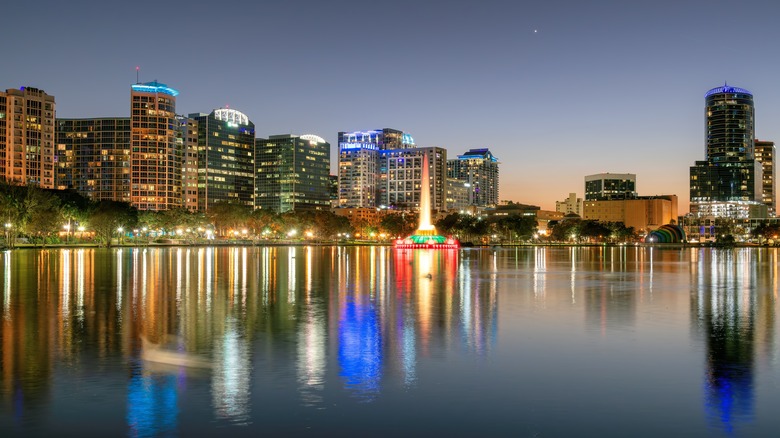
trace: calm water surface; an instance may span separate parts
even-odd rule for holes
[[[275,248],[217,248],[17,250],[0,254],[0,429],[2,436],[96,435],[238,436],[280,432],[295,436],[330,434],[496,436],[775,436],[780,428],[780,373],[777,316],[780,253],[775,249],[528,248],[493,250],[433,251],[362,247],[283,247]],[[186,368],[142,359],[143,337],[175,354],[208,364],[208,368]]]

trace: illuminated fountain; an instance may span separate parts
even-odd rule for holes
[[[427,154],[423,154],[422,170],[421,175],[421,182],[419,226],[414,234],[404,239],[399,239],[395,241],[395,248],[421,248],[444,249],[455,249],[459,248],[459,243],[456,239],[438,235],[435,227],[431,222],[430,180],[429,175],[429,165]]]

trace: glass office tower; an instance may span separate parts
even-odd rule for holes
[[[330,194],[330,144],[317,135],[277,135],[264,139],[256,139],[255,168],[255,208],[265,209],[280,213],[301,210],[329,210],[331,205]]]

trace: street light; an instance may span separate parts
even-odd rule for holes
[[[122,242],[122,237],[124,229],[121,226],[117,228],[118,236],[118,242],[121,246]]]

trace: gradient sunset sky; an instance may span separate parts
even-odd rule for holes
[[[35,86],[56,97],[58,118],[129,116],[129,93],[139,65],[141,81],[159,80],[179,90],[178,113],[207,112],[226,105],[246,113],[256,125],[257,137],[288,133],[321,135],[332,144],[332,171],[336,170],[337,132],[390,127],[411,133],[419,146],[443,146],[451,158],[471,148],[489,147],[501,161],[500,198],[552,208],[571,191],[583,196],[583,176],[599,172],[636,173],[639,195],[678,194],[681,214],[688,211],[689,167],[704,157],[704,92],[725,82],[754,92],[757,138],[780,142],[780,3],[765,1],[423,1],[311,1],[139,2],[69,1],[10,2],[2,7],[0,89]]]

